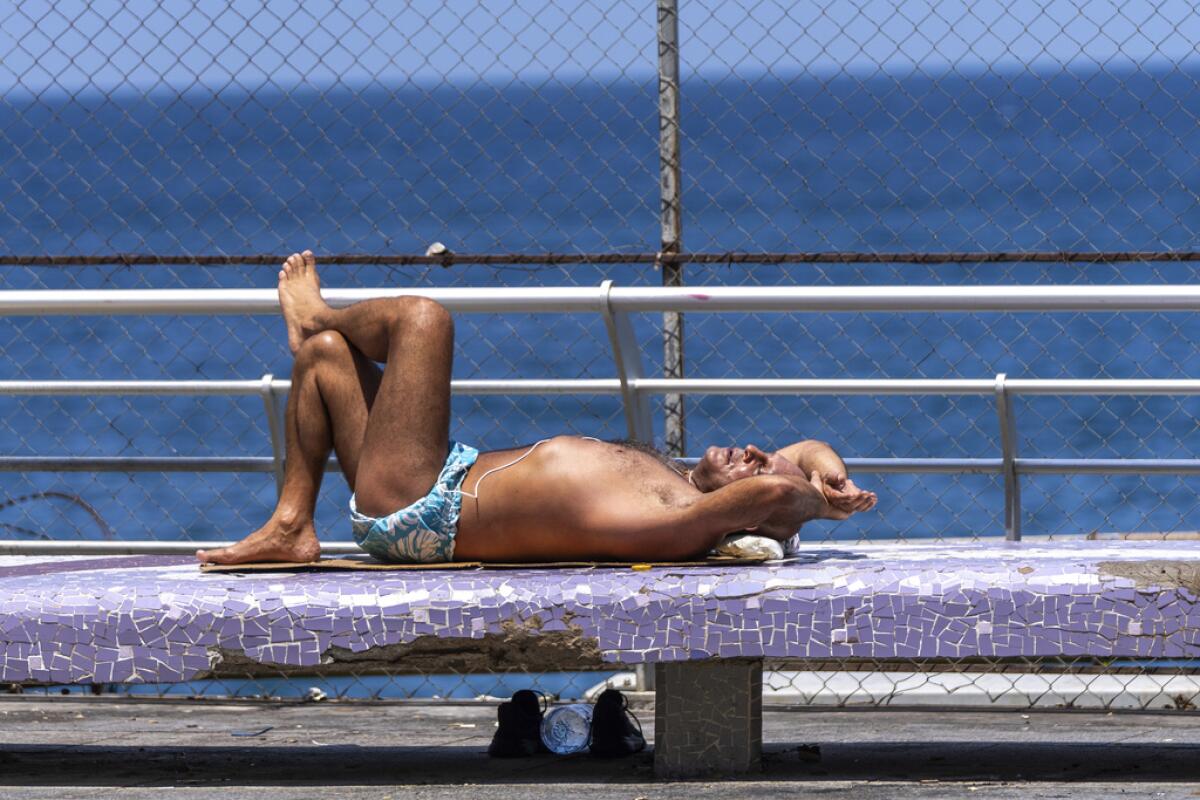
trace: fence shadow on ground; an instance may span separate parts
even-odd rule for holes
[[[373,746],[369,745],[220,747],[72,745],[6,745],[0,748],[0,786],[139,786],[396,785],[642,783],[654,780],[652,752],[610,762],[581,756],[548,756],[511,760],[488,759],[485,742],[452,746]],[[766,747],[763,772],[735,777],[745,781],[951,781],[1013,781],[1192,782],[1200,779],[1200,765],[1195,744],[1065,743],[1039,737],[1022,743],[949,740],[929,741],[907,738],[902,741],[851,743],[777,743]]]

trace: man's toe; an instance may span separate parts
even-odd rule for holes
[[[221,548],[215,550],[203,551],[206,561],[219,564],[225,564],[232,563],[233,559],[229,548]]]

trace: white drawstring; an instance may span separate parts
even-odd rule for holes
[[[470,497],[478,502],[478,494],[480,486],[484,480],[491,474],[508,468],[518,463],[527,457],[540,445],[551,440],[549,439],[544,439],[535,443],[523,454],[509,463],[490,469],[481,476],[475,483],[475,492],[471,493],[461,489],[454,490],[464,497]],[[599,442],[600,440],[594,437],[578,437],[584,440]]]

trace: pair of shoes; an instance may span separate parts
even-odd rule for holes
[[[511,699],[498,707],[498,726],[488,750],[489,756],[499,758],[523,757],[549,752],[541,737],[541,730],[544,713],[539,695],[530,690],[518,690]],[[638,722],[628,708],[627,698],[615,689],[607,689],[597,699],[592,715],[589,742],[589,750],[593,756],[607,758],[627,756],[642,751],[646,743]]]
[[[511,700],[500,704],[498,708],[498,719],[499,725],[489,746],[488,753],[490,757],[503,758],[524,757],[549,752],[543,743],[541,737],[541,726],[543,712],[540,695],[530,690],[524,689],[514,693]]]
[[[629,710],[627,697],[617,690],[611,688],[605,690],[596,701],[592,718],[591,739],[589,747],[591,754],[596,757],[607,758],[623,757],[639,752],[645,748],[646,743],[639,723],[634,715]]]

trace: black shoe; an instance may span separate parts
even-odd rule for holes
[[[526,689],[515,692],[510,701],[501,703],[498,709],[498,726],[488,750],[489,756],[499,758],[524,757],[547,751],[541,740],[541,725],[543,714],[539,697],[535,692]]]
[[[645,748],[646,743],[638,721],[628,709],[628,699],[617,690],[609,688],[600,695],[595,704],[592,720],[590,751],[593,756],[605,758],[621,757],[637,753]]]

